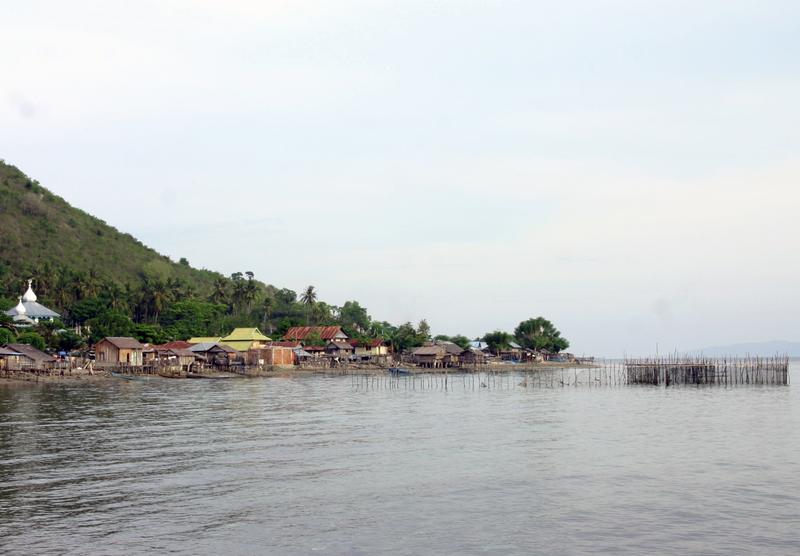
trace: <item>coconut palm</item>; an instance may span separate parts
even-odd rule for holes
[[[309,306],[313,305],[317,300],[317,293],[314,286],[309,285],[305,290],[301,296],[301,302],[306,305]]]

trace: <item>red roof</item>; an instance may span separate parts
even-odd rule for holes
[[[322,340],[331,340],[340,334],[347,338],[340,326],[325,326],[323,327],[293,327],[288,329],[284,336],[284,340],[303,340],[314,333],[318,333]]]
[[[303,348],[303,349],[308,352],[324,352],[326,348],[324,347],[326,346],[307,346]]]
[[[163,351],[175,349],[183,350],[184,349],[188,349],[194,345],[184,341],[175,341],[162,344],[155,344],[150,346],[150,349],[157,351]]]
[[[281,347],[296,348],[301,347],[300,342],[294,341],[274,341],[269,344],[270,346]]]

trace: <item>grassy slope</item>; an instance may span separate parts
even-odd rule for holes
[[[104,222],[72,206],[28,177],[15,167],[0,161],[0,260],[12,274],[30,273],[47,261],[52,265],[87,272],[94,270],[99,276],[110,278],[120,283],[139,283],[142,271],[165,278],[174,277],[183,279],[194,285],[198,292],[209,292],[213,280],[218,274],[176,263],[147,247],[130,235],[122,233]]]

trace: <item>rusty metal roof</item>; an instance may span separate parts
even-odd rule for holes
[[[318,333],[323,340],[331,340],[340,335],[343,339],[348,338],[340,326],[319,326],[313,327],[307,326],[305,327],[290,327],[284,335],[284,340],[303,340],[314,333]]]

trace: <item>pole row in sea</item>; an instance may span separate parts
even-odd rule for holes
[[[420,391],[433,390],[444,391],[494,389],[552,389],[572,387],[593,388],[609,388],[625,386],[644,385],[669,387],[682,386],[709,386],[728,387],[750,385],[789,385],[788,357],[764,358],[657,358],[602,362],[590,367],[581,366],[552,369],[524,370],[483,370],[475,372],[426,370],[407,374],[350,372],[351,385],[355,391]]]

